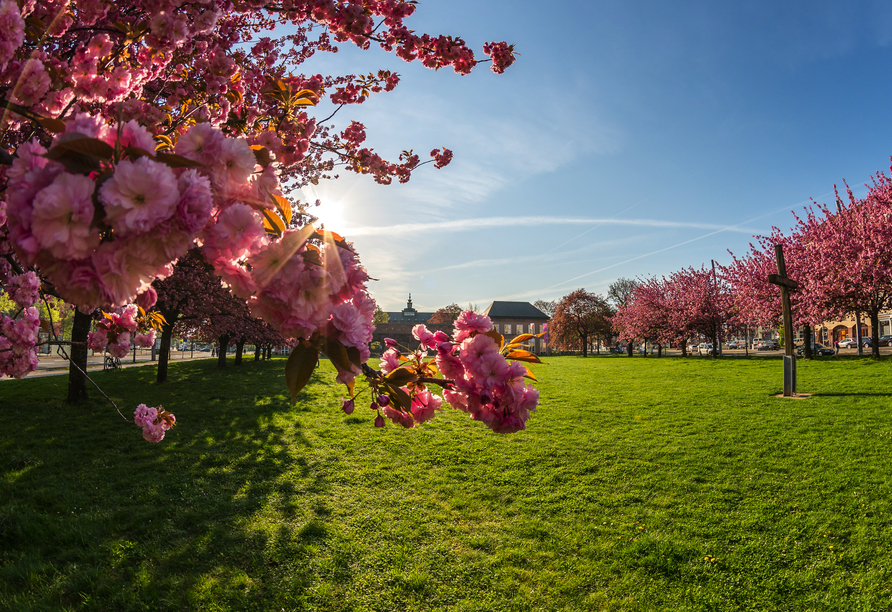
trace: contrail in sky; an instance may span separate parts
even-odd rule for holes
[[[674,228],[715,230],[717,232],[726,231],[753,234],[758,230],[740,227],[740,225],[723,225],[689,222],[681,222],[647,219],[629,219],[569,218],[529,216],[531,217],[493,217],[424,223],[411,223],[387,226],[371,226],[348,228],[339,232],[348,237],[363,236],[392,235],[396,233],[424,232],[431,231],[444,232],[466,231],[490,227],[558,225],[611,225]]]
[[[563,281],[541,289],[534,291],[525,292],[522,296],[537,295],[543,292],[610,269],[647,257],[667,251],[714,235],[726,231],[741,231],[740,226],[744,224],[748,224],[762,218],[788,209],[787,206],[768,212],[733,226],[724,227],[703,235],[654,251],[633,257],[628,259]],[[828,192],[815,199],[824,198],[833,192]],[[810,203],[812,201],[808,200],[797,204],[796,206]],[[746,233],[757,234],[757,231],[746,230]],[[701,225],[704,229],[708,229],[705,225]],[[511,297],[522,297],[519,295]]]

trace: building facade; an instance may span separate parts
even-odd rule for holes
[[[377,324],[372,340],[372,350],[374,354],[381,354],[385,350],[384,339],[389,338],[394,340],[403,347],[414,350],[418,347],[418,342],[412,335],[412,329],[415,325],[425,324],[432,333],[441,330],[451,335],[453,330],[452,324],[432,325],[428,323],[434,312],[420,312],[414,309],[410,293],[409,295],[406,308],[400,311],[387,312],[389,322]]]
[[[492,321],[495,329],[505,338],[506,342],[521,334],[538,334],[547,331],[549,317],[528,302],[518,302],[494,301],[484,312]],[[535,338],[526,342],[529,351],[538,354],[544,354],[548,352],[547,335],[540,338]]]

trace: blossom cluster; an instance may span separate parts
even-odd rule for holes
[[[155,330],[151,329],[144,333],[137,333],[139,326],[137,319],[138,313],[138,308],[136,304],[132,304],[109,313],[104,313],[104,317],[94,324],[95,330],[88,334],[88,348],[100,353],[107,350],[111,355],[120,359],[125,357],[129,352],[132,346],[147,348],[151,347],[155,340]]]
[[[170,274],[170,263],[188,250],[195,236],[209,221],[213,203],[210,180],[194,169],[174,169],[146,152],[155,150],[154,138],[147,130],[132,120],[113,129],[97,117],[78,113],[48,151],[37,141],[22,144],[9,172],[7,222],[10,239],[18,259],[26,266],[38,266],[65,300],[87,310],[103,306],[121,306],[134,301],[137,295],[147,290],[151,281]],[[79,143],[108,144],[110,149],[136,151],[127,157],[106,160],[85,172],[70,164],[50,159],[60,149],[63,156]]]
[[[164,438],[167,431],[176,424],[176,419],[173,414],[165,410],[162,406],[154,407],[149,407],[144,404],[140,404],[134,412],[134,423],[143,429],[142,435],[144,439],[149,442],[155,443],[159,442]]]
[[[444,399],[453,408],[469,413],[474,420],[481,421],[496,433],[511,433],[525,429],[525,424],[538,404],[539,391],[523,381],[530,373],[519,361],[509,361],[496,339],[491,320],[485,315],[466,310],[455,320],[452,338],[443,331],[432,332],[423,325],[413,327],[413,335],[420,343],[419,350],[402,353],[395,341],[388,339],[384,343],[389,347],[382,356],[380,373],[368,377],[370,385],[377,394],[370,407],[397,424],[409,428],[430,420],[441,407]],[[415,377],[408,377],[408,383],[399,387],[405,396],[394,392],[393,386],[404,379],[406,372],[414,373]],[[443,398],[432,394],[428,388],[430,384],[443,385]],[[426,361],[429,349],[435,352],[433,359]],[[352,397],[344,408],[353,411]],[[441,381],[432,377],[437,371],[444,377]],[[378,418],[375,426],[383,426],[384,420]],[[508,358],[513,354],[506,350]]]
[[[38,340],[38,333],[40,326],[40,319],[38,310],[32,306],[24,309],[18,318],[14,318],[4,315],[0,318],[0,375],[5,375],[16,378],[22,378],[36,369],[38,362],[36,345]]]

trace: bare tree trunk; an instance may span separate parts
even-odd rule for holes
[[[172,319],[165,317],[166,320],[162,327],[160,351],[158,355],[158,366],[156,379],[158,383],[165,383],[168,379],[168,368],[173,327]]]
[[[271,359],[272,353],[272,345],[271,343],[266,345],[266,360],[267,360]]]
[[[878,316],[879,310],[873,307],[870,312],[871,330],[871,357],[877,360],[880,356],[879,345],[879,323]]]
[[[261,352],[261,345],[257,344],[255,347],[254,357],[254,361],[258,361],[260,360]]]
[[[74,319],[71,336],[71,342],[68,389],[67,401],[74,404],[79,403],[88,399],[86,374],[88,349],[86,344],[90,330],[92,321],[91,315],[84,314],[79,310],[75,310]]]
[[[812,346],[813,338],[812,329],[810,325],[807,324],[803,326],[804,345],[803,350],[803,355],[804,359],[809,360],[813,358],[812,350]]]
[[[662,352],[663,348],[661,343],[658,343],[657,346],[657,354],[658,358],[661,357],[662,357]]]
[[[245,343],[245,339],[241,339],[236,342],[236,353],[234,363],[237,366],[241,365],[242,359],[242,354],[244,347]]]
[[[226,356],[230,340],[230,336],[224,335],[219,338],[219,343],[218,362],[217,367],[222,368],[226,367]]]

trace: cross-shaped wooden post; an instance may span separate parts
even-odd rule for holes
[[[775,250],[778,274],[770,274],[768,278],[769,282],[780,286],[782,301],[785,353],[784,360],[784,397],[793,397],[796,393],[796,364],[793,349],[793,334],[790,292],[798,289],[798,283],[788,278],[786,274],[785,263],[781,244],[776,244]]]

